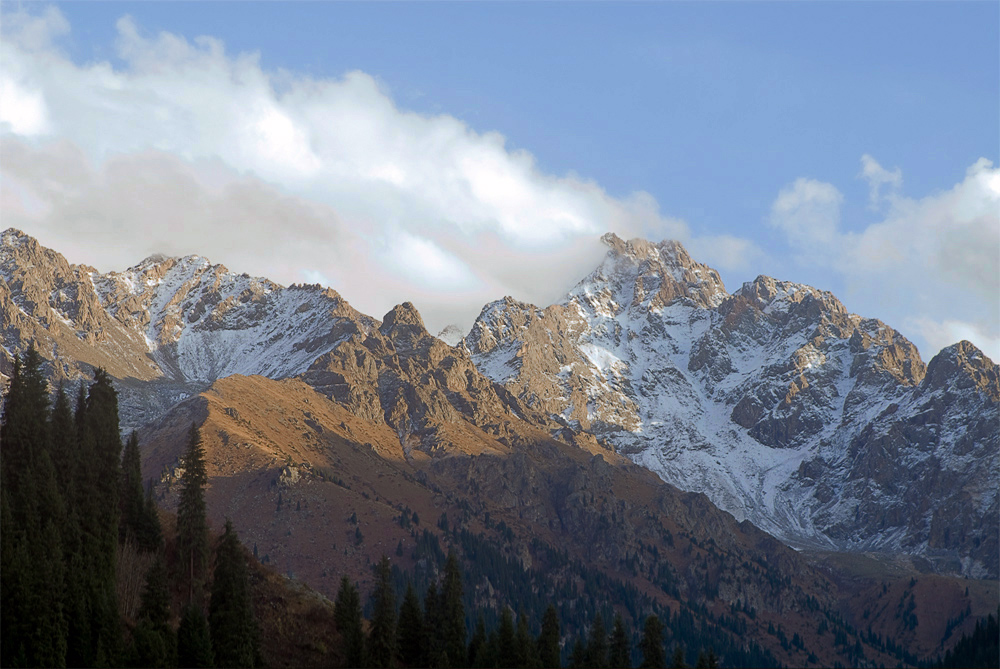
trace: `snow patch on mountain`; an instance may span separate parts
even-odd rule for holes
[[[523,400],[597,435],[605,444],[682,489],[705,493],[715,504],[796,546],[832,549],[905,551],[940,560],[964,559],[949,566],[963,573],[997,573],[996,555],[956,541],[937,526],[953,515],[969,526],[997,514],[998,436],[972,424],[976,415],[996,416],[996,405],[971,392],[948,397],[966,411],[952,411],[921,384],[925,368],[912,344],[880,321],[851,315],[831,293],[762,276],[729,295],[713,270],[694,263],[679,244],[621,240],[608,235],[606,260],[556,304],[543,310],[508,299],[487,306],[464,341],[479,369]],[[920,503],[911,492],[940,474],[953,481],[955,491],[930,491],[938,498]],[[944,415],[947,426],[924,421],[922,411]],[[967,366],[983,360],[970,350]],[[975,461],[993,475],[972,470]],[[964,560],[970,550],[978,551],[976,560]],[[956,446],[965,439],[967,454]]]

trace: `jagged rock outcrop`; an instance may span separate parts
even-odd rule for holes
[[[464,341],[479,369],[527,404],[576,430],[592,431],[606,446],[633,459],[682,489],[703,492],[720,506],[796,545],[856,550],[905,551],[934,559],[942,569],[975,576],[997,576],[998,493],[985,483],[998,480],[997,407],[998,386],[995,366],[966,342],[944,351],[926,368],[913,344],[883,322],[850,314],[831,293],[762,276],[727,295],[716,273],[694,262],[676,241],[657,244],[608,236],[606,261],[559,302],[544,309],[506,298],[486,306]],[[937,427],[933,434],[915,429],[922,420]],[[959,523],[952,531],[943,529],[945,517]],[[977,467],[965,455],[975,451]]]
[[[154,256],[125,271],[101,274],[91,267],[71,265],[60,255],[19,230],[7,229],[0,240],[0,336],[8,361],[33,343],[52,364],[57,378],[89,377],[91,368],[103,367],[120,380],[123,425],[135,428],[163,413],[172,404],[203,389],[214,380],[236,373],[283,378],[305,371],[313,360],[346,338],[377,328],[378,322],[357,312],[333,290],[307,285],[280,286],[268,280],[233,273],[198,256],[171,258]]]
[[[493,382],[478,370],[464,347],[453,347],[428,333],[418,312],[409,302],[395,307],[384,316],[380,327],[363,336],[352,337],[317,359],[301,378],[327,396],[342,404],[355,414],[375,423],[385,423],[395,431],[406,458],[417,458],[448,451],[459,444],[464,452],[490,451],[524,441],[526,434],[534,434],[534,438],[544,438],[561,427],[526,406],[502,386]],[[581,435],[575,441],[597,446],[587,435]]]
[[[609,250],[604,262],[558,303],[542,309],[507,297],[487,305],[463,341],[447,343],[430,335],[412,304],[397,305],[380,322],[356,311],[334,291],[316,286],[284,286],[234,273],[199,257],[151,257],[129,270],[104,274],[71,263],[22,232],[7,229],[0,242],[0,373],[9,373],[12,358],[34,342],[60,380],[89,375],[91,367],[104,366],[118,381],[125,428],[142,426],[219,379],[235,374],[301,378],[368,426],[395,434],[393,452],[410,462],[441,461],[455,454],[495,454],[551,439],[609,457],[626,456],[684,490],[704,493],[713,503],[797,546],[852,550],[902,551],[927,558],[945,572],[998,577],[998,404],[1000,396],[997,367],[966,341],[944,350],[925,367],[912,343],[884,323],[850,314],[831,293],[762,276],[728,295],[716,271],[693,261],[680,244],[604,237]]]

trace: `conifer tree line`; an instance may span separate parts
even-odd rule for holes
[[[40,356],[32,346],[14,365],[0,423],[0,665],[5,667],[126,666],[149,667],[260,666],[257,628],[251,605],[247,561],[232,524],[228,522],[215,550],[214,569],[204,498],[207,477],[198,429],[192,425],[182,463],[184,470],[173,557],[162,529],[151,487],[143,486],[138,436],[132,432],[123,448],[119,426],[117,394],[105,370],[96,369],[93,384],[80,386],[73,408],[65,388],[60,385],[51,399]],[[134,565],[144,565],[140,601],[134,615],[121,610]],[[178,591],[185,605],[178,605]]]
[[[397,606],[389,559],[384,555],[375,568],[375,583],[371,596],[371,617],[366,634],[358,588],[347,576],[342,577],[335,604],[335,621],[342,638],[345,667],[468,667],[481,669],[520,668],[528,669],[563,667],[563,655],[568,655],[568,667],[602,669],[637,666],[643,669],[667,668],[663,638],[663,625],[655,614],[645,618],[642,640],[637,650],[641,660],[635,665],[631,637],[621,614],[616,614],[609,634],[601,615],[597,612],[588,633],[571,643],[560,634],[560,622],[555,606],[550,604],[537,631],[529,628],[528,617],[523,610],[515,615],[509,607],[504,607],[494,628],[487,632],[484,613],[480,610],[471,636],[466,628],[461,570],[455,551],[450,551],[439,581],[429,582],[421,602],[411,579],[407,578],[402,602]],[[712,650],[699,653],[698,667],[718,667],[718,659]],[[684,649],[677,646],[671,667],[686,667]]]

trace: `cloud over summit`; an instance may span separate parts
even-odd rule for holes
[[[450,115],[429,116],[401,110],[373,76],[355,70],[333,80],[262,70],[257,53],[228,54],[220,40],[203,36],[190,41],[170,33],[148,35],[127,16],[117,21],[117,62],[73,63],[57,46],[70,28],[58,10],[50,8],[39,14],[5,13],[2,49],[5,71],[0,100],[3,153],[4,217],[81,261],[117,269],[149,252],[196,252],[246,271],[268,270],[285,283],[323,276],[360,308],[378,315],[398,301],[414,298],[432,326],[454,320],[468,323],[484,302],[507,293],[543,303],[553,299],[593,266],[603,252],[597,238],[609,229],[626,236],[688,239],[685,223],[662,215],[651,195],[639,192],[625,198],[613,198],[592,180],[542,173],[529,152],[508,150],[499,132],[478,132]],[[528,283],[509,269],[529,263],[541,274]],[[43,178],[40,164],[58,168]]]

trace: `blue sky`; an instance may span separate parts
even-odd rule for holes
[[[884,319],[916,342],[926,359],[951,338],[971,338],[995,358],[1000,353],[997,186],[1000,143],[1000,3],[846,3],[156,3],[68,3],[52,5],[4,5],[4,48],[12,49],[21,101],[40,91],[49,119],[43,126],[8,120],[4,140],[26,164],[70,160],[54,153],[56,137],[70,141],[98,175],[69,211],[108,206],[109,175],[120,162],[151,171],[149,151],[200,185],[249,179],[286,205],[320,209],[310,229],[330,226],[366,264],[328,266],[291,244],[284,260],[256,261],[276,249],[233,248],[223,231],[202,235],[210,221],[167,239],[141,235],[112,258],[63,231],[52,211],[25,222],[80,251],[79,262],[132,264],[159,242],[169,252],[197,252],[246,272],[269,273],[282,282],[312,277],[330,283],[360,308],[374,314],[391,302],[412,298],[436,326],[453,319],[466,327],[484,301],[507,293],[544,303],[589,269],[588,240],[604,229],[653,237],[681,237],[695,256],[720,270],[730,291],[761,272],[834,291],[852,311]],[[214,89],[233,84],[234,100],[249,91],[235,74],[241,54],[256,54],[249,79],[265,77],[255,90],[293,121],[273,138],[300,137],[314,151],[258,161],[211,124],[211,108],[184,82],[185,64],[200,58],[228,70]],[[365,140],[403,146],[389,162],[364,163],[365,148],[321,139],[324,103],[341,110],[346,100],[360,116],[370,103],[385,124]],[[155,108],[169,117],[169,134],[123,113],[128,91],[144,91],[133,108],[146,104],[152,81],[162,85]],[[484,243],[523,274],[534,260],[555,269],[526,283],[485,260]],[[45,200],[24,169],[6,171],[3,185],[26,201]],[[27,17],[46,21],[47,38],[29,46]],[[359,273],[386,269],[393,281],[356,286]],[[60,57],[60,73],[81,98],[75,101],[43,62]],[[471,161],[499,169],[479,182],[462,171]],[[297,160],[316,163],[308,175],[271,166]],[[120,80],[97,99],[101,66]],[[337,95],[309,96],[323,81],[343,84]],[[271,226],[259,220],[253,230],[288,229],[286,212]],[[343,175],[367,171],[378,176],[349,185]],[[202,34],[217,39],[221,54],[196,41]],[[502,220],[544,211],[524,226]],[[513,193],[525,206],[509,212],[503,202]],[[122,113],[120,131],[101,123]],[[426,162],[420,151],[453,156]]]

